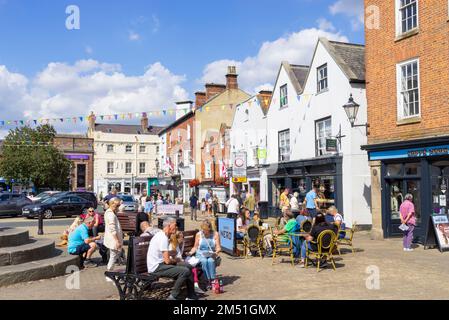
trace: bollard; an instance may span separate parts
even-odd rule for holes
[[[43,212],[41,212],[38,217],[38,233],[36,234],[41,235],[45,234],[44,233],[43,230],[43,222],[44,216]]]

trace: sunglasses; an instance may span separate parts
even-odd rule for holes
[[[94,212],[94,210],[88,210],[88,212]]]

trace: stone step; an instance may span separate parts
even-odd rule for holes
[[[52,257],[55,255],[55,241],[48,239],[37,239],[39,240],[30,239],[29,243],[18,246],[0,248],[0,266],[16,265],[28,262],[35,260],[40,260]]]
[[[51,278],[65,275],[68,266],[78,266],[78,256],[73,256],[59,253],[60,255],[47,259],[24,263],[19,265],[4,266],[0,268],[0,287],[4,286],[8,286],[16,283],[32,281]]]
[[[4,247],[8,247],[19,246],[23,244],[25,244],[29,242],[29,234],[28,230],[19,228],[0,228],[0,248]]]

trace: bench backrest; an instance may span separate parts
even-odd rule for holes
[[[124,233],[130,234],[134,234],[137,230],[137,213],[133,212],[128,212],[130,213],[117,213],[117,217],[120,223],[121,228]]]
[[[143,237],[131,237],[129,244],[128,250],[127,273],[140,274],[148,272],[147,267],[147,253],[149,248],[150,242],[153,236],[147,236]],[[185,245],[183,255],[187,252],[191,250],[194,245],[195,240],[195,236],[198,230],[192,231],[183,231],[185,241]]]

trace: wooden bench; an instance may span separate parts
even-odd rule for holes
[[[120,223],[121,228],[124,234],[130,235],[134,235],[139,232],[138,231],[139,226],[137,226],[137,217],[138,213],[134,212],[129,212],[127,213],[117,213],[117,217]]]
[[[105,276],[113,280],[119,292],[120,300],[141,300],[146,291],[150,291],[160,278],[148,272],[147,267],[147,253],[152,236],[137,237],[131,236],[129,241],[126,268],[124,271],[106,271]],[[195,240],[195,236],[198,230],[186,231],[184,233],[185,244],[183,252],[183,255],[190,251],[194,244]]]

